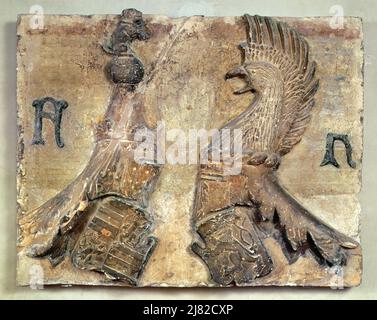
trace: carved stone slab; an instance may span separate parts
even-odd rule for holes
[[[130,8],[119,15],[69,16],[44,15],[43,27],[37,28],[30,22],[33,16],[21,15],[18,21],[17,73],[18,125],[18,261],[17,280],[19,285],[48,284],[191,287],[196,286],[320,286],[338,288],[360,285],[362,271],[359,232],[360,206],[357,197],[361,186],[363,83],[363,39],[361,19],[346,17],[343,26],[332,27],[330,18],[271,18],[248,15],[241,17],[184,17],[174,19],[162,16],[146,15]],[[185,151],[184,161],[161,161],[160,142],[152,143],[152,159],[136,159],[134,153],[139,143],[137,130],[148,130],[163,138],[165,150],[178,147],[178,135],[189,137],[191,130],[242,129],[242,149],[240,170],[234,174],[224,174],[228,162],[212,158],[204,165],[191,160],[196,152]],[[204,148],[216,151],[216,137]]]

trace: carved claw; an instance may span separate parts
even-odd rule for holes
[[[281,159],[279,155],[274,153],[272,154],[270,154],[265,161],[264,164],[266,167],[276,169],[279,167]]]
[[[278,208],[276,210],[279,217],[279,222],[284,229],[289,243],[295,252],[306,243],[310,245],[316,254],[330,265],[346,265],[349,254],[348,249],[355,249],[358,245],[355,241],[340,233],[328,226],[323,222],[313,216],[301,206],[295,206],[298,204],[291,204],[295,207],[291,207],[289,211],[284,211],[284,209]]]
[[[342,265],[346,264],[349,254],[349,249],[354,249],[359,246],[357,242],[335,230],[313,215],[303,207],[280,186],[275,176],[267,170],[260,167],[247,166],[246,170],[248,171],[249,181],[248,187],[253,199],[256,199],[259,204],[259,213],[266,219],[272,219],[276,212],[279,219],[278,223],[284,232],[287,240],[293,250],[295,251],[307,244],[316,254],[330,265]]]
[[[264,152],[254,152],[250,157],[248,161],[248,164],[253,165],[258,165],[263,164],[266,160],[268,156],[268,154]]]
[[[281,159],[279,155],[274,153],[260,152],[250,152],[250,154],[246,157],[247,159],[247,164],[257,166],[263,164],[268,168],[272,168],[275,170],[279,167]]]

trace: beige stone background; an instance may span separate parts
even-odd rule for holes
[[[310,5],[310,1],[288,1],[289,7],[277,1],[265,1],[262,8],[260,1],[242,1],[236,6],[229,1],[155,1],[107,1],[106,4],[86,1],[40,1],[36,3],[32,1],[2,1],[6,7],[1,14],[1,22],[4,26],[1,31],[1,42],[4,65],[1,75],[2,102],[1,106],[4,110],[0,113],[1,127],[4,131],[1,136],[0,151],[2,158],[0,170],[2,179],[0,185],[1,203],[0,212],[4,217],[0,232],[0,249],[1,253],[0,268],[0,295],[4,298],[35,298],[39,299],[52,298],[157,298],[244,298],[248,299],[265,298],[331,298],[335,299],[358,298],[374,298],[377,290],[373,267],[374,258],[373,245],[375,237],[373,233],[375,223],[371,217],[372,207],[370,200],[372,196],[373,170],[371,164],[374,133],[369,130],[373,123],[372,107],[368,107],[371,101],[368,89],[373,87],[373,67],[376,62],[372,50],[377,44],[369,41],[373,39],[373,23],[367,16],[372,14],[377,7],[372,1],[363,1],[363,4],[355,4],[351,6],[352,1],[317,1],[315,7]],[[145,13],[161,14],[173,16],[200,14],[221,16],[222,15],[240,15],[246,12],[253,14],[288,16],[317,16],[331,15],[335,5],[341,5],[346,16],[360,16],[364,18],[366,58],[365,82],[365,123],[366,127],[364,159],[363,190],[360,196],[362,208],[362,241],[364,257],[364,270],[363,283],[360,287],[340,292],[322,289],[251,288],[239,289],[145,289],[89,288],[50,288],[38,291],[34,291],[28,288],[15,288],[15,232],[16,228],[15,215],[15,153],[16,139],[15,110],[15,22],[17,13],[28,13],[31,6],[37,4],[42,6],[46,14],[67,14],[118,13],[125,7],[135,7]]]
[[[112,85],[106,80],[103,66],[108,58],[98,45],[114,26],[117,15],[66,16],[45,14],[43,18],[45,31],[29,30],[33,15],[21,15],[18,24],[18,85],[17,89],[21,138],[24,148],[20,155],[19,200],[20,217],[53,197],[76,177],[87,164],[93,149],[93,127],[104,114]],[[323,158],[325,138],[328,131],[349,133],[351,139],[354,160],[359,164],[361,155],[362,63],[361,23],[359,18],[344,17],[344,29],[334,30],[330,27],[331,17],[284,18],[307,38],[310,44],[312,57],[318,62],[317,74],[322,84],[316,96],[317,106],[312,112],[312,120],[300,144],[283,159],[277,174],[281,184],[311,212],[336,229],[359,240],[359,204],[356,198],[360,188],[360,164],[354,170],[345,164],[344,149],[339,144],[335,153],[342,169],[318,166]],[[217,128],[242,112],[252,99],[251,95],[234,95],[233,91],[241,81],[224,81],[224,73],[238,63],[240,55],[237,45],[246,38],[241,16],[207,17],[195,16],[175,18],[158,15],[144,15],[153,35],[146,45],[141,41],[132,45],[147,69],[160,60],[162,48],[168,48],[165,61],[159,62],[155,76],[145,91],[146,116],[153,128],[157,112],[168,129]],[[139,286],[202,286],[208,284],[209,275],[204,263],[188,249],[195,236],[191,224],[197,167],[192,165],[171,165],[165,164],[149,203],[155,219],[154,234],[159,242],[139,281]],[[250,283],[254,286],[271,284],[280,285],[329,286],[335,282],[333,269],[320,267],[313,257],[306,256],[290,266],[276,242],[269,239],[266,244],[274,262],[274,273]],[[99,274],[73,269],[69,259],[53,269],[47,259],[33,259],[26,257],[23,249],[25,242],[19,245],[17,284],[29,286],[32,279],[33,268],[42,267],[44,284],[98,284]],[[34,129],[34,111],[31,105],[34,98],[47,95],[66,98],[70,105],[64,116],[62,131],[66,145],[63,149],[57,148],[53,140],[52,126],[44,125],[45,146],[31,146]],[[348,261],[344,274],[344,286],[357,286],[360,282],[360,257]],[[28,231],[20,232],[20,238],[28,242]]]

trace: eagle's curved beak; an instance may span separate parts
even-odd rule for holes
[[[252,86],[251,85],[250,78],[248,73],[242,65],[240,65],[238,66],[226,73],[225,78],[225,80],[232,79],[230,78],[238,77],[243,78],[246,82],[246,83],[245,87],[239,89],[234,91],[235,94],[240,94],[244,93],[248,91],[252,91],[254,90]]]
[[[243,77],[247,75],[247,73],[243,66],[241,65],[238,66],[231,70],[226,73],[225,78],[226,80],[231,78],[238,77]]]

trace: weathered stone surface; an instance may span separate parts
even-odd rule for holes
[[[41,205],[61,191],[83,171],[91,156],[96,138],[94,129],[103,118],[114,86],[106,77],[104,67],[110,59],[99,46],[112,34],[117,22],[116,16],[45,16],[44,30],[30,30],[29,16],[21,16],[18,25],[18,114],[19,118],[18,195],[19,216],[20,222],[31,211]],[[357,195],[360,189],[362,146],[362,67],[363,60],[361,20],[346,17],[343,29],[331,29],[328,18],[281,18],[303,35],[309,43],[313,59],[317,62],[317,77],[321,80],[310,124],[301,141],[283,160],[277,174],[282,185],[313,214],[341,232],[359,241],[359,206]],[[144,64],[146,78],[150,80],[143,93],[146,122],[149,127],[155,127],[159,120],[165,121],[166,129],[179,128],[185,130],[218,128],[241,113],[250,102],[252,94],[234,95],[233,91],[239,87],[240,81],[236,79],[225,82],[223,75],[241,62],[241,52],[236,46],[246,38],[244,22],[240,17],[214,18],[195,17],[174,19],[160,16],[145,16],[152,36],[147,42],[142,41],[133,43],[133,49]],[[151,234],[159,240],[139,281],[139,286],[215,286],[204,262],[190,250],[191,243],[197,238],[192,222],[192,215],[198,169],[196,165],[177,165],[165,164],[157,181],[148,206],[153,215],[154,226]],[[319,265],[309,252],[290,265],[276,240],[267,237],[263,242],[271,257],[274,267],[270,274],[256,279],[247,285],[280,285],[331,286],[343,281],[344,286],[359,285],[361,277],[361,252],[356,251],[343,269],[344,279],[340,279],[332,267]],[[68,257],[54,268],[47,259],[28,258],[24,251],[31,237],[20,224],[18,259],[18,284],[25,285],[30,284],[30,270],[33,265],[42,265],[45,284],[90,284],[125,285],[112,281],[100,273],[75,268]],[[43,129],[44,145],[32,145],[34,130],[34,115],[33,100],[49,95],[67,101],[70,105],[64,112],[60,131],[66,146],[60,148],[56,145],[53,125],[46,121]],[[326,135],[330,132],[349,134],[356,170],[347,165],[343,146],[336,144],[335,155],[341,169],[330,166],[319,167],[325,152]]]

